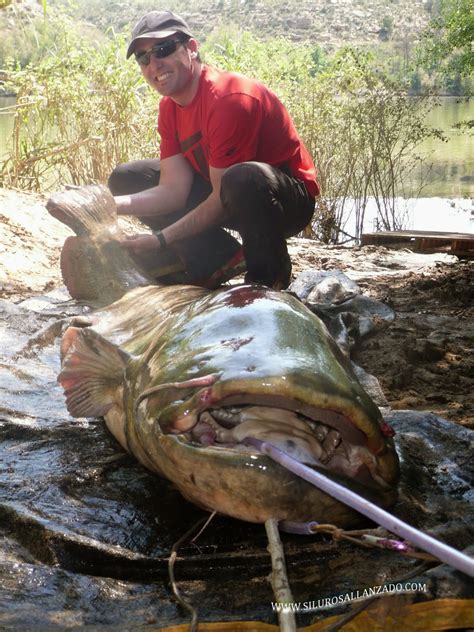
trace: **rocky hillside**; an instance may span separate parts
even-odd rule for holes
[[[430,15],[426,9],[423,0],[345,0],[304,0],[297,2],[278,0],[244,0],[237,9],[219,12],[218,4],[233,4],[224,2],[206,3],[208,8],[197,11],[188,10],[184,12],[191,23],[205,33],[211,23],[216,20],[224,23],[229,19],[244,28],[266,36],[279,35],[291,38],[296,41],[307,40],[319,44],[325,49],[333,50],[345,44],[368,44],[390,39],[402,41],[420,31],[430,19]]]
[[[265,37],[277,35],[285,36],[297,41],[310,41],[331,51],[345,44],[375,44],[381,41],[406,42],[412,40],[430,19],[433,5],[437,0],[168,0],[166,7],[179,12],[187,18],[198,36],[203,39],[216,25],[235,24],[246,30],[251,30]],[[78,19],[104,30],[111,27],[116,31],[128,30],[138,17],[147,11],[158,8],[155,2],[143,0],[90,0],[73,4],[66,0],[49,0],[48,5],[51,11],[60,8]],[[39,4],[33,0],[17,0],[7,11],[17,11],[21,5],[34,5],[41,11]]]

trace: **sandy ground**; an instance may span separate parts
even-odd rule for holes
[[[428,410],[463,425],[474,427],[474,306],[473,295],[474,261],[461,261],[447,254],[427,255],[415,254],[408,250],[390,251],[383,247],[348,248],[324,246],[308,240],[292,239],[290,245],[294,276],[306,269],[342,270],[359,284],[364,293],[387,303],[397,312],[395,323],[381,329],[361,342],[355,350],[354,360],[378,379],[391,406],[396,409]],[[50,217],[44,207],[46,199],[39,195],[0,189],[0,297],[16,303],[24,298],[43,293],[62,284],[59,266],[60,249],[69,229]]]

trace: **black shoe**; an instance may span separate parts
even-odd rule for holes
[[[291,271],[292,269],[291,260],[286,250],[276,261],[266,261],[263,265],[248,267],[248,271],[245,277],[245,282],[248,283],[264,285],[276,290],[286,289],[289,285],[291,281]]]

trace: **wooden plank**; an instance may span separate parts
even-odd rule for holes
[[[441,249],[445,250],[448,246],[448,251],[452,242],[448,239],[439,239],[419,237],[415,239],[415,250],[422,252],[435,252]]]
[[[457,239],[461,239],[474,240],[474,233],[461,233],[438,231],[428,231],[408,230],[400,231],[378,231],[370,233],[364,233],[361,237],[394,237],[411,238],[422,237],[431,238]]]
[[[361,245],[363,246],[367,245],[388,244],[393,244],[398,243],[409,244],[413,242],[414,238],[395,235],[388,233],[381,234],[377,233],[372,233],[368,234],[362,234],[361,239]]]
[[[453,240],[451,246],[451,252],[456,253],[469,253],[474,256],[474,240],[466,241],[468,240]]]
[[[380,231],[373,233],[364,233],[361,237],[361,245],[385,245],[388,247],[409,247],[418,252],[430,253],[441,252],[449,253],[464,257],[474,257],[474,234],[468,233],[453,233],[438,231]]]

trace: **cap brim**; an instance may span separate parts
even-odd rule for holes
[[[135,46],[138,40],[143,39],[152,39],[154,38],[159,39],[168,37],[177,33],[183,33],[191,37],[191,34],[180,29],[174,29],[168,30],[157,31],[145,33],[134,38],[130,44],[127,51],[126,57],[127,59],[133,54],[135,50]]]

